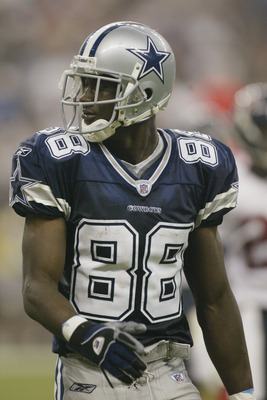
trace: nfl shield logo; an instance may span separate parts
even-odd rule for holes
[[[184,376],[185,375],[181,372],[174,372],[168,376],[172,377],[170,378],[172,379],[178,383],[183,383],[185,379]]]
[[[151,182],[144,180],[138,180],[140,181],[136,181],[136,186],[138,193],[142,196],[146,196],[150,193],[152,186]]]

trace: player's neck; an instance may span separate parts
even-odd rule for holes
[[[158,143],[158,137],[157,130],[155,124],[155,118],[153,117],[148,120],[128,127],[124,127],[118,128],[115,134],[108,139],[103,142],[103,143],[113,155],[120,159],[128,162],[135,165],[139,163],[147,158],[152,154],[156,147]]]

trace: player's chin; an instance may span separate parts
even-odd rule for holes
[[[96,121],[98,119],[94,116],[90,116],[92,115],[88,116],[82,116],[82,118],[85,124],[88,125],[89,125]]]

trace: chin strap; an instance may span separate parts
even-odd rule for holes
[[[82,120],[82,127],[81,132],[85,139],[89,141],[90,142],[101,142],[113,135],[115,132],[115,130],[122,124],[118,121],[116,121],[110,125],[111,126],[106,127],[108,122],[106,120],[100,119],[90,124],[90,131],[92,132],[86,132],[87,129],[88,131],[88,126]],[[95,129],[96,131],[93,130]]]

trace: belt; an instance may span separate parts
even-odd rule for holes
[[[170,359],[175,357],[179,357],[183,359],[188,360],[190,356],[190,345],[169,341],[163,340],[155,344],[145,347],[145,354],[141,355],[141,357],[146,363],[155,361],[163,359]],[[69,357],[74,358],[87,363],[92,364],[88,359],[81,355],[76,353],[70,353],[65,355],[68,359]]]
[[[152,345],[145,348],[145,354],[140,357],[146,362],[151,362],[156,361],[162,359],[170,359],[174,357],[179,357],[186,360],[190,358],[190,345],[186,344],[176,343],[178,342],[166,341],[164,340]]]

